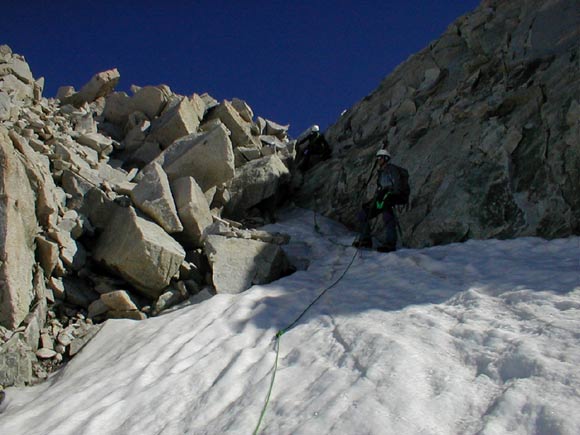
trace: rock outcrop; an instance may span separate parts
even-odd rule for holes
[[[38,226],[35,211],[35,196],[27,176],[25,166],[25,161],[14,148],[5,128],[0,125],[0,279],[0,324],[10,328],[16,328],[28,313],[31,303],[34,299],[33,277],[34,255],[34,241]]]
[[[418,247],[461,241],[472,238],[508,238],[522,236],[560,237],[580,233],[580,74],[580,27],[577,2],[570,0],[542,1],[538,0],[497,1],[486,0],[473,12],[455,21],[440,38],[396,68],[373,92],[349,110],[325,134],[334,151],[333,158],[316,167],[306,175],[299,202],[354,226],[362,197],[371,196],[375,181],[366,186],[376,153],[385,139],[395,162],[410,171],[411,193],[410,208],[399,215],[406,246]]]
[[[206,197],[196,181],[193,177],[183,177],[176,180],[171,184],[179,218],[183,224],[183,233],[180,238],[184,246],[197,248],[202,244],[206,230],[212,223],[212,217],[210,208]]]
[[[224,218],[245,218],[245,208],[239,198],[246,197],[258,202],[271,195],[288,180],[286,163],[292,158],[293,143],[287,138],[287,127],[259,118],[254,122],[252,108],[241,100],[217,102],[207,94],[176,95],[165,85],[132,88],[132,95],[114,91],[121,74],[115,69],[98,73],[77,93],[72,87],[61,87],[57,99],[42,98],[42,79],[35,80],[24,58],[1,45],[0,60],[0,386],[33,384],[78,352],[98,330],[98,323],[111,318],[141,319],[156,315],[200,291],[239,293],[255,283],[267,283],[292,270],[280,246],[288,241],[278,236],[244,232],[241,224]],[[266,186],[255,188],[265,180],[253,180],[251,176],[236,177],[236,172],[249,173],[245,166],[268,174]],[[208,237],[219,237],[221,246],[237,245],[237,250],[217,249],[218,244],[207,242]],[[236,160],[236,149],[250,150],[242,160]],[[276,149],[266,145],[276,137]],[[223,263],[232,263],[224,273]],[[240,278],[251,272],[249,280]]]

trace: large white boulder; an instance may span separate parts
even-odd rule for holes
[[[129,116],[133,110],[130,97],[124,92],[115,92],[106,96],[105,101],[105,106],[103,112],[103,116],[105,120],[117,125],[124,126]]]
[[[250,162],[238,169],[238,173],[231,183],[230,190],[231,198],[226,208],[227,214],[237,217],[264,200],[271,197],[276,194],[282,185],[287,182],[289,175],[289,170],[284,164],[278,156],[274,154]]]
[[[169,100],[169,96],[171,95],[171,91],[168,86],[164,85],[158,86],[146,86],[141,88],[135,92],[130,101],[130,105],[133,111],[144,112],[150,120],[153,119],[159,115]]]
[[[242,292],[255,284],[263,284],[268,283],[284,275],[288,272],[290,265],[284,252],[279,245],[249,239],[231,238],[219,235],[208,235],[205,241],[204,248],[212,269],[212,280],[217,293],[224,293],[233,294]]]
[[[130,195],[137,207],[149,216],[169,233],[174,233],[182,231],[183,227],[180,221],[167,176],[159,163],[151,163],[144,172],[143,176],[139,182],[131,191]]]
[[[189,176],[193,177],[204,192],[215,186],[223,184],[233,178],[235,174],[234,155],[228,131],[223,124],[218,123],[214,128],[205,133],[189,135],[176,141],[159,155],[154,161],[160,164],[167,174],[170,181]]]
[[[97,98],[106,96],[112,92],[118,83],[120,76],[119,71],[116,68],[95,74],[89,82],[82,87],[80,91],[60,101],[64,104],[71,104],[79,108],[83,103],[95,101]]]
[[[251,123],[253,122],[253,118],[254,114],[250,106],[244,101],[237,98],[233,98],[231,104],[237,111],[244,121]]]
[[[113,140],[109,137],[105,136],[100,133],[96,132],[91,132],[89,133],[83,133],[79,135],[76,139],[77,142],[81,144],[89,147],[96,151],[101,155],[107,155],[111,153],[113,149]]]
[[[212,224],[212,218],[208,202],[200,187],[192,177],[184,177],[174,181],[171,185],[178,214],[183,226],[182,243],[190,247],[197,247],[201,246],[202,241],[205,229]]]
[[[181,97],[181,99],[169,104],[171,105],[152,123],[151,130],[152,138],[159,142],[165,149],[177,139],[196,132],[200,124],[200,121],[203,116],[203,107],[197,104],[200,100],[193,98]]]
[[[260,147],[261,145],[259,139],[252,134],[252,123],[245,120],[237,109],[230,102],[226,100],[209,111],[205,121],[220,120],[227,127],[230,132],[230,137],[234,147],[243,146],[249,146]],[[245,111],[245,117],[250,115]],[[240,107],[239,103],[235,104]]]
[[[6,53],[1,56],[3,61],[0,65],[0,77],[8,75],[13,75],[21,81],[26,84],[33,84],[35,81],[29,66],[23,57],[17,54],[10,53]]]
[[[133,208],[119,208],[103,233],[100,237],[93,255],[95,260],[103,263],[110,268],[115,271],[144,294],[153,299],[157,298],[169,284],[171,280],[178,272],[181,264],[185,257],[185,250],[158,225],[138,216]]]

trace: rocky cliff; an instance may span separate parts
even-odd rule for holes
[[[43,79],[35,79],[24,57],[0,45],[0,386],[30,384],[72,356],[98,331],[98,323],[110,318],[144,319],[202,292],[206,297],[219,292],[238,293],[256,284],[269,282],[293,270],[280,245],[288,242],[287,236],[258,231],[227,218],[264,223],[259,212],[288,180],[295,145],[287,136],[287,127],[257,116],[246,102],[236,99],[219,102],[206,94],[176,95],[166,85],[133,87],[131,95],[114,91],[121,74],[115,69],[98,73],[79,91],[62,86],[56,99],[42,97]]]
[[[386,139],[394,162],[409,169],[412,193],[409,209],[400,213],[404,245],[418,247],[461,241],[472,238],[508,238],[522,236],[560,237],[580,233],[580,12],[576,0],[521,0],[507,1],[485,0],[477,9],[453,22],[440,38],[402,64],[379,85],[377,89],[345,113],[325,134],[334,151],[333,158],[308,172],[299,195],[299,203],[354,226],[362,196],[372,195],[374,180],[367,184],[375,153]]]

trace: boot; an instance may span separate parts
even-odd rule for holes
[[[381,246],[377,247],[377,251],[379,252],[383,252],[384,253],[396,251],[396,245],[391,243],[388,243]]]
[[[356,239],[352,244],[353,247],[360,248],[372,248],[372,239],[368,238],[358,238],[360,239]]]

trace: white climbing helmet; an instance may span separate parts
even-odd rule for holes
[[[383,157],[389,160],[391,159],[391,155],[390,154],[387,150],[383,149],[381,149],[377,151],[376,155],[377,159],[379,157]]]

